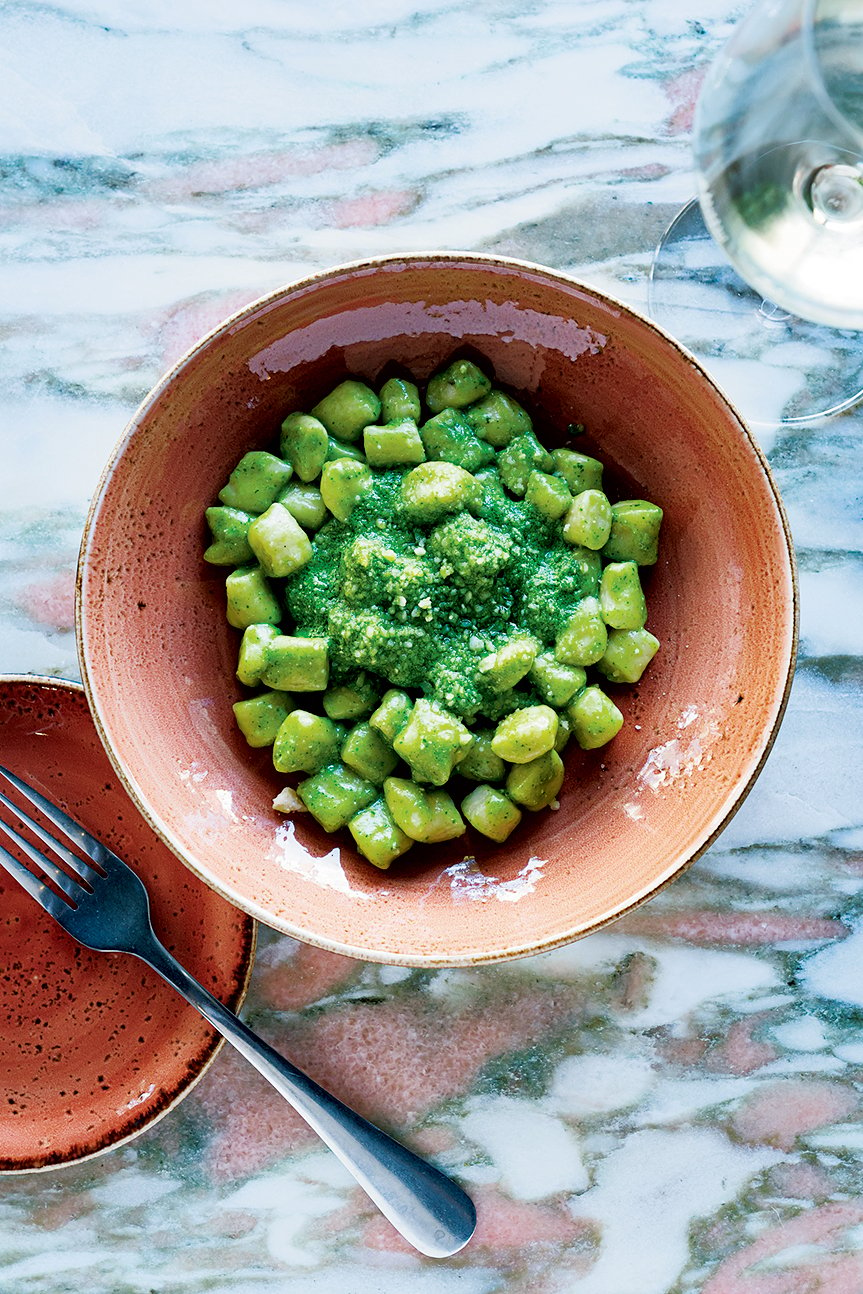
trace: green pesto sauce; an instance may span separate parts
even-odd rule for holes
[[[528,632],[549,647],[581,599],[598,591],[601,563],[598,555],[569,545],[561,536],[559,523],[546,521],[531,504],[505,495],[495,469],[483,472],[484,499],[475,516],[467,510],[451,514],[439,523],[422,527],[406,522],[399,492],[406,469],[375,470],[375,482],[357,503],[347,523],[332,519],[314,536],[312,560],[286,581],[286,603],[301,633],[328,637],[332,679],[337,682],[354,677],[359,669],[378,674],[385,686],[414,688],[464,719],[481,714],[493,720],[537,699],[529,684],[497,695],[477,677],[479,661],[519,631]]]

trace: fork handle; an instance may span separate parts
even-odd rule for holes
[[[477,1220],[472,1200],[454,1182],[331,1095],[267,1044],[183,968],[154,935],[152,943],[134,952],[192,1005],[273,1085],[338,1157],[400,1234],[422,1253],[431,1257],[447,1257],[459,1251],[472,1236]]]

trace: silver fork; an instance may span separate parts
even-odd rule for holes
[[[0,773],[19,795],[51,822],[61,838],[57,839],[0,792],[0,802],[70,869],[68,873],[0,818],[0,830],[66,896],[65,900],[10,853],[0,846],[0,865],[74,938],[92,950],[130,953],[145,962],[189,1002],[286,1098],[337,1156],[386,1217],[415,1248],[429,1257],[448,1257],[462,1248],[473,1234],[477,1219],[472,1201],[455,1183],[340,1102],[270,1047],[183,968],[158,939],[151,925],[148,892],[133,870],[43,796],[0,765]],[[68,847],[71,843],[92,861],[86,863]]]

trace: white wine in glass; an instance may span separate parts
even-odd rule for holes
[[[697,104],[694,144],[700,210],[693,203],[674,221],[661,242],[651,275],[650,308],[656,318],[720,370],[758,362],[785,373],[797,390],[778,408],[783,392],[755,383],[740,403],[755,421],[805,421],[846,408],[863,398],[863,128],[863,0],[759,0],[708,70]]]

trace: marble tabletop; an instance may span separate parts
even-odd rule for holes
[[[416,971],[354,962],[263,931],[246,1014],[252,1024],[363,1111],[451,1172],[477,1199],[479,1230],[461,1255],[436,1262],[410,1252],[332,1158],[258,1078],[226,1049],[185,1103],[136,1141],[101,1158],[46,1174],[0,1178],[1,1294],[360,1294],[488,1294],[503,1290],[547,1294],[859,1294],[863,1289],[863,709],[863,409],[819,425],[758,429],[789,513],[801,570],[801,654],[786,720],[759,782],[724,834],[687,874],[647,906],[607,931],[541,957],[475,970]],[[87,501],[128,414],[165,368],[207,329],[255,296],[317,268],[376,253],[438,247],[515,255],[566,271],[643,308],[653,245],[693,188],[689,142],[694,99],[704,68],[742,12],[732,0],[702,0],[695,11],[675,0],[372,0],[353,6],[334,0],[182,0],[9,0],[0,16],[0,670],[77,677],[72,580]]]

